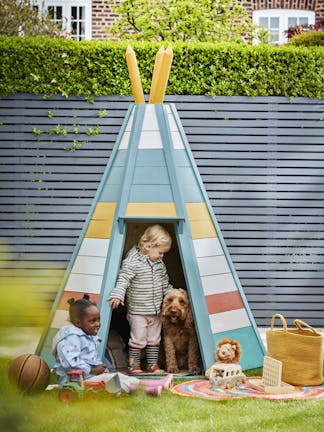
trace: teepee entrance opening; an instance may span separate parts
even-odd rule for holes
[[[118,306],[120,307],[112,312],[109,332],[108,337],[108,351],[113,364],[118,371],[127,371],[128,347],[128,342],[130,334],[129,325],[126,316],[127,312],[126,307]],[[172,245],[170,251],[166,253],[163,259],[167,269],[170,283],[176,288],[182,288],[187,290],[184,273],[181,261],[178,243],[176,233],[177,225],[172,223],[161,223],[157,222],[167,230],[171,236],[172,240]],[[139,239],[147,227],[153,224],[150,222],[130,222],[127,226],[122,258],[123,259],[131,248],[138,243]],[[143,361],[145,364],[145,357]]]

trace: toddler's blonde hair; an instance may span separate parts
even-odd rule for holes
[[[155,224],[148,227],[144,232],[139,241],[138,245],[141,251],[146,252],[152,247],[161,246],[165,246],[171,248],[172,240],[170,235],[166,229],[159,225]]]

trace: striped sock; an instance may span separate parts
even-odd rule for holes
[[[158,363],[158,359],[159,347],[158,345],[156,346],[147,346],[146,349],[146,354],[147,364],[149,368],[150,366]]]
[[[141,351],[142,350],[138,348],[134,348],[130,346],[129,346],[129,366],[140,366]]]

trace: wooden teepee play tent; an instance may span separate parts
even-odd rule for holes
[[[54,304],[49,325],[40,341],[37,352],[52,366],[51,344],[53,336],[61,326],[68,324],[68,297],[81,298],[85,292],[99,305],[102,323],[99,334],[105,342],[108,337],[111,315],[111,310],[107,300],[115,284],[123,255],[143,227],[156,222],[166,226],[173,234],[175,240],[170,253],[174,250],[173,269],[168,268],[171,282],[176,286],[172,274],[182,274],[185,286],[189,294],[197,331],[203,368],[207,369],[215,361],[214,356],[215,345],[222,337],[236,338],[241,344],[243,353],[240,363],[244,369],[262,366],[264,351],[255,323],[232,263],[198,171],[174,104],[164,104],[163,100],[173,56],[172,47],[162,48],[157,53],[153,74],[149,103],[145,103],[134,50],[128,46],[126,56],[135,102],[130,105],[80,237],[73,254],[62,285]]]

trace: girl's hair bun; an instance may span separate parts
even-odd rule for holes
[[[83,300],[84,299],[89,301],[90,297],[88,294],[84,294],[83,296]]]
[[[68,302],[71,307],[75,302],[75,299],[74,298],[70,298],[69,300],[68,298]]]

